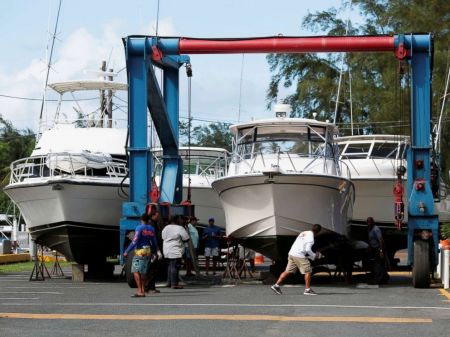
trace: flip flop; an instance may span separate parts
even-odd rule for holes
[[[136,294],[138,293],[134,294],[130,297],[134,298],[141,297],[145,297],[145,294]]]

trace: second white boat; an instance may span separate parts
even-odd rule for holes
[[[310,229],[313,224],[318,223],[325,229],[320,237],[323,245],[346,233],[352,215],[354,198],[354,187],[348,176],[348,169],[339,162],[337,147],[332,143],[337,130],[334,124],[308,119],[288,118],[279,118],[256,121],[235,125],[230,128],[234,138],[233,151],[227,176],[213,182],[212,186],[219,195],[225,214],[227,235],[245,241],[245,245],[273,259],[284,258],[290,248],[290,244],[301,231]]]

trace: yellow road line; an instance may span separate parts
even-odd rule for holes
[[[293,322],[324,322],[378,323],[432,323],[432,319],[426,318],[398,317],[361,317],[357,316],[353,317],[349,316],[286,316],[264,315],[250,315],[212,314],[172,315],[128,315],[106,314],[46,314],[24,313],[0,313],[0,318],[21,319],[44,319],[53,320],[57,319],[66,320],[150,320],[154,321],[163,320],[212,320],[235,321],[270,321]]]
[[[448,290],[443,289],[439,289],[440,293],[444,296],[449,300],[450,300],[450,292],[446,291]]]

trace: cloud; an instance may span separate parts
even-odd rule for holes
[[[118,29],[119,25],[115,23],[102,26],[101,34],[97,37],[84,28],[79,28],[68,35],[61,44],[55,44],[56,51],[49,79],[49,83],[62,81],[97,77],[91,70],[95,71],[99,69],[102,60],[110,60],[110,67],[115,66],[117,70],[125,66],[123,47]],[[41,98],[46,72],[46,64],[39,59],[32,59],[28,65],[15,73],[10,74],[0,71],[0,93],[13,96]],[[0,112],[4,118],[12,121],[17,128],[31,128],[37,131],[41,102],[0,98]],[[51,119],[55,103],[49,103],[48,111]],[[49,91],[48,97],[56,98],[55,94]],[[126,81],[124,71],[120,80]]]
[[[100,32],[96,34],[82,27],[73,31],[56,44],[54,62],[49,82],[56,82],[97,77],[94,72],[99,69],[101,61],[110,59],[110,66],[117,70],[125,67],[124,51],[121,38],[130,33],[128,23],[116,20],[102,26]],[[192,100],[193,117],[217,120],[237,121],[241,62],[242,55],[192,55],[191,60],[194,70]],[[252,117],[259,118],[273,115],[265,109],[265,94],[270,75],[264,55],[247,55],[245,61],[242,94],[241,121],[248,120]],[[17,96],[41,98],[46,71],[45,63],[37,59],[32,59],[27,66],[13,74],[9,74],[0,68],[0,93]],[[4,118],[11,120],[17,127],[38,130],[38,120],[41,103],[37,101],[8,100],[0,97],[0,112]],[[159,20],[159,36],[176,36],[180,34],[177,30],[171,17],[167,17]],[[180,115],[187,115],[186,78],[184,69],[180,69]],[[152,21],[147,24],[142,25],[140,31],[132,33],[151,35],[155,33],[156,22]],[[98,101],[94,100],[82,104],[85,112],[94,111],[98,106]],[[48,118],[52,118],[56,107],[56,103],[48,103]],[[126,72],[122,71],[117,81],[126,82]],[[48,97],[53,99],[58,98],[56,94],[49,90]],[[71,104],[67,113],[74,113]]]

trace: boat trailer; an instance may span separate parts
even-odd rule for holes
[[[433,51],[433,39],[431,34],[397,34],[399,35],[356,36],[282,37],[205,39],[178,37],[130,36],[123,39],[125,50],[129,90],[128,95],[129,165],[130,192],[128,201],[123,203],[122,218],[120,222],[120,250],[123,255],[126,233],[133,230],[139,223],[139,216],[144,213],[149,202],[152,180],[152,158],[148,142],[148,109],[163,149],[163,168],[161,180],[161,196],[159,202],[172,206],[177,213],[185,213],[190,211],[189,206],[181,206],[182,190],[182,160],[178,154],[179,140],[178,130],[179,124],[179,69],[184,65],[190,65],[189,54],[276,53],[361,52],[393,52],[397,59],[406,61],[410,64],[412,72],[411,89],[411,145],[407,152],[408,166],[407,172],[408,232],[408,264],[412,266],[413,286],[421,288],[429,286],[431,273],[437,263],[438,249],[438,216],[434,211],[434,199],[430,182],[431,166],[430,158],[431,144],[430,130],[431,114],[431,78]],[[162,91],[156,78],[153,66],[160,68],[163,74]]]

